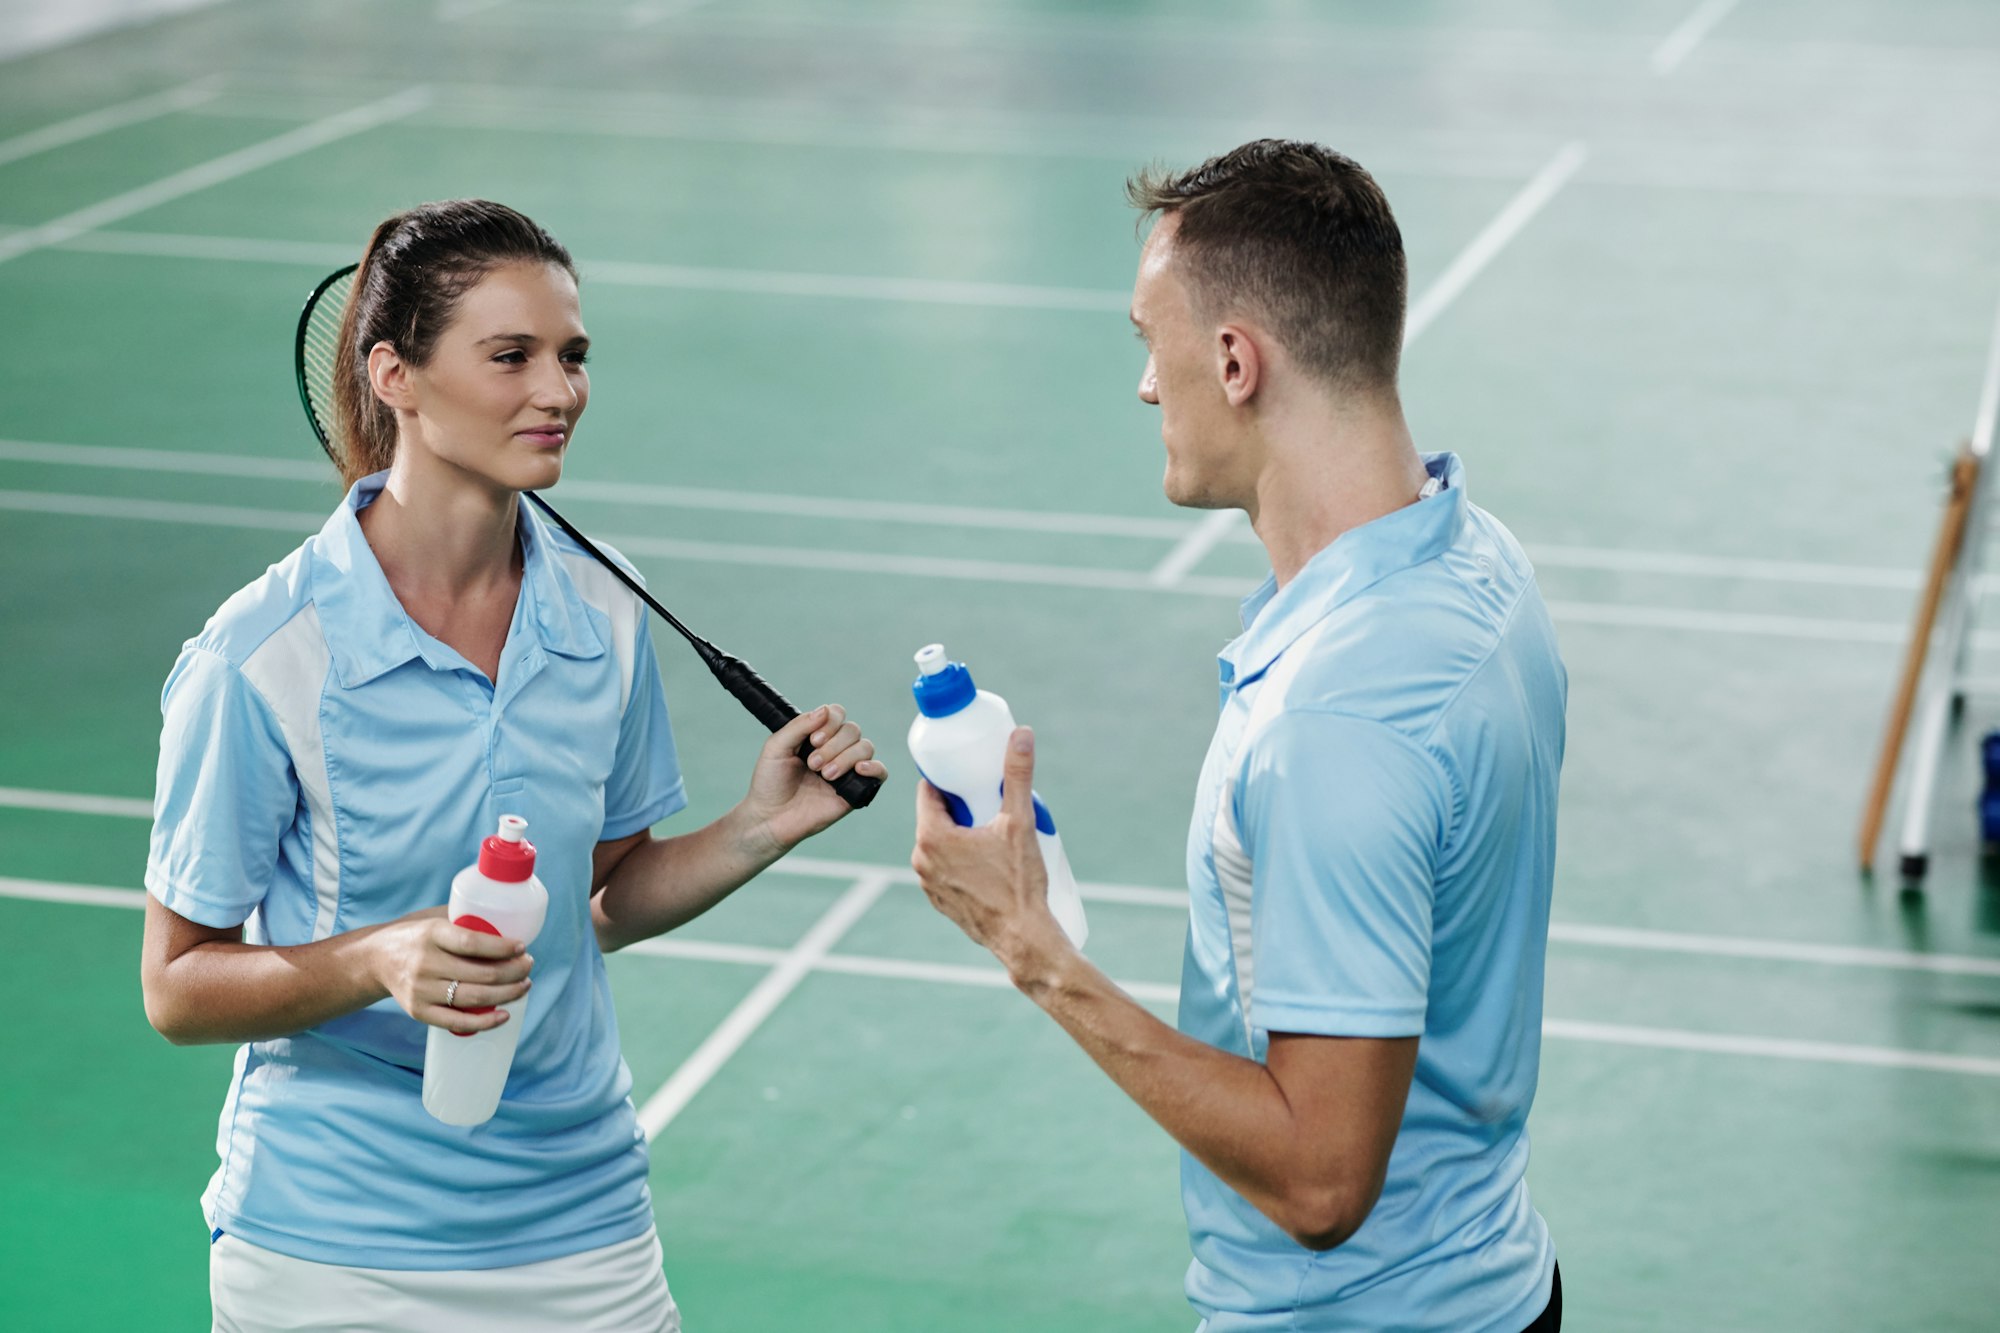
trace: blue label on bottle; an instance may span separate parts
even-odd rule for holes
[[[920,778],[929,783],[943,799],[952,818],[957,825],[963,827],[971,827],[974,821],[968,805],[958,796],[940,787],[929,779],[919,765],[918,772]]]
[[[1053,836],[1056,831],[1056,826],[1051,813],[1036,794],[1033,798],[1033,806],[1037,831],[1042,834]]]

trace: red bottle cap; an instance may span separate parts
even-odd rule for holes
[[[516,815],[501,816],[498,834],[483,841],[478,860],[480,873],[490,879],[503,882],[520,882],[532,877],[537,851],[525,838],[526,821]]]

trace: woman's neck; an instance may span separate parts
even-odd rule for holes
[[[358,516],[367,539],[393,588],[405,602],[455,602],[518,586],[520,562],[517,540],[518,496],[420,449],[399,449],[382,492]]]

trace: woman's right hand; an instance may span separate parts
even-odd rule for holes
[[[442,906],[405,916],[380,928],[373,941],[373,971],[376,979],[409,1015],[421,1022],[464,1034],[490,1030],[509,1020],[506,1011],[497,1006],[517,1000],[528,992],[533,961],[521,941],[479,932],[449,923]]]

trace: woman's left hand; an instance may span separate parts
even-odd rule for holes
[[[827,704],[800,715],[774,734],[763,746],[741,809],[760,841],[768,839],[767,850],[778,855],[843,818],[851,809],[829,782],[850,771],[877,778],[887,777],[887,768],[873,757],[876,749],[839,705]],[[806,759],[801,761],[796,750],[809,739],[814,747]]]

